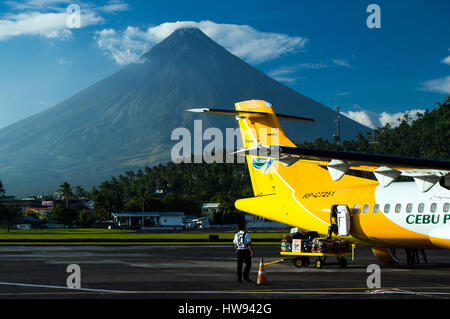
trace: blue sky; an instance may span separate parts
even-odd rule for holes
[[[357,0],[337,1],[150,1],[115,0],[93,1],[42,0],[10,1],[0,2],[0,128],[53,106],[130,63],[141,63],[140,56],[179,26],[196,26],[229,50],[257,68],[297,91],[332,108],[339,104],[344,114],[372,127],[390,122],[406,111],[432,109],[435,102],[442,102],[450,92],[450,18],[450,2],[445,0],[425,1],[361,1]],[[368,4],[377,4],[380,9],[381,28],[368,28],[366,21],[372,12],[367,12]],[[67,7],[71,4],[80,5],[80,28],[71,28],[67,23],[68,16]]]

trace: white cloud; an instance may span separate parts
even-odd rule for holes
[[[372,128],[383,127],[388,124],[392,127],[397,127],[400,123],[399,119],[403,119],[404,115],[408,113],[409,117],[408,124],[418,118],[418,114],[421,114],[425,112],[425,110],[418,109],[414,109],[408,111],[395,113],[391,113],[383,112],[379,114],[371,111],[365,110],[352,111],[342,112],[342,114],[368,127]]]
[[[274,79],[280,82],[287,83],[293,83],[295,82],[297,78],[293,75],[298,69],[298,67],[294,66],[283,66],[268,72],[267,74]]]
[[[446,64],[449,65],[450,65],[450,55],[441,60],[441,62]],[[450,49],[449,50],[450,52]]]
[[[141,59],[141,55],[150,49],[150,44],[146,41],[142,39],[142,35],[137,33],[137,29],[129,26],[123,33],[119,34],[113,29],[106,29],[96,32],[94,37],[97,41],[98,46],[114,59],[115,62],[121,65],[133,63],[140,63],[145,62]]]
[[[331,59],[327,59],[327,62],[321,61],[317,63],[301,63],[296,65],[286,66],[282,66],[268,72],[268,75],[280,82],[288,83],[292,83],[301,77],[295,75],[296,72],[303,70],[319,70],[334,67],[344,66],[351,69],[353,68],[350,64],[347,59],[337,59],[333,58]],[[337,95],[346,95],[351,93],[349,92],[344,92]]]
[[[359,123],[371,128],[375,128],[375,127],[379,126],[379,122],[377,118],[377,114],[367,111],[350,111],[346,112],[342,112],[342,114],[349,118],[354,120]]]
[[[450,65],[450,55],[448,56],[442,60],[440,61],[443,63]]]
[[[382,112],[379,118],[379,119],[381,126],[386,126],[384,125],[389,124],[393,127],[397,127],[400,123],[399,119],[402,120],[407,113],[409,118],[408,123],[412,123],[415,119],[417,119],[419,114],[422,114],[426,111],[422,109],[414,109],[404,112],[400,112],[392,114],[386,112]]]
[[[441,93],[448,94],[450,94],[450,76],[446,76],[446,77],[434,79],[429,80],[423,83],[421,89],[423,90]]]
[[[433,79],[423,82],[421,85],[421,90],[447,94],[450,94],[450,75],[440,78]],[[445,64],[450,65],[450,55],[441,60],[441,62]]]
[[[0,40],[4,40],[14,36],[25,35],[39,35],[51,38],[55,38],[59,37],[65,39],[70,36],[71,32],[67,28],[66,24],[67,14],[63,13],[47,13],[31,12],[29,13],[23,13],[9,16],[5,19],[0,19]]]
[[[63,58],[59,58],[57,61],[58,64],[63,65],[72,65],[72,61],[70,60],[66,60]]]
[[[124,64],[136,61],[140,61],[138,57],[145,53],[147,50],[167,37],[178,28],[196,27],[200,29],[208,36],[217,42],[231,52],[250,63],[256,64],[276,58],[282,55],[298,51],[304,48],[308,40],[304,37],[296,36],[292,37],[284,34],[277,33],[261,32],[247,25],[224,24],[220,24],[210,21],[201,21],[199,22],[188,21],[168,22],[143,30],[129,26],[124,32],[112,32],[103,33],[104,30],[96,32],[95,38],[99,46],[119,64]]]
[[[275,69],[268,72],[267,73],[269,76],[280,82],[287,83],[294,83],[297,79],[302,78],[294,74],[303,69],[308,69],[315,70],[322,69],[330,67],[330,65],[322,63],[300,63],[302,64],[287,66],[281,66]]]
[[[13,10],[25,10],[29,9],[36,10],[53,10],[59,8],[63,3],[66,7],[67,6],[69,5],[71,0],[28,0],[24,1],[6,1],[5,3],[10,6]]]
[[[63,40],[71,39],[72,31],[68,20],[73,11],[66,12],[69,4],[69,0],[28,0],[30,1],[20,2],[11,1],[7,3],[15,12],[3,15],[0,19],[0,41],[9,39],[13,37],[27,35],[36,36],[42,36],[48,38]],[[89,4],[84,4],[80,6],[81,11],[80,16],[80,27],[84,27],[97,24],[103,23],[104,19],[97,13],[97,9]]]
[[[303,63],[299,65],[299,68],[304,69],[321,69],[328,68],[329,66],[328,64],[320,63]]]
[[[125,11],[129,10],[129,4],[119,0],[110,0],[112,1],[108,1],[106,5],[99,7],[99,10],[106,13],[113,13],[118,12]]]
[[[349,61],[347,59],[341,58],[332,58],[331,61],[335,64],[339,66],[347,67],[348,68],[352,68],[352,66],[351,66]]]

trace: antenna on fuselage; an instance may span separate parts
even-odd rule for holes
[[[340,106],[336,106],[336,120],[335,118],[336,126],[336,134],[332,137],[334,137],[334,145],[335,149],[341,148],[340,147],[340,123],[341,119],[340,114]]]

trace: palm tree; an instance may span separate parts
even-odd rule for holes
[[[69,204],[69,200],[71,199],[73,195],[71,187],[69,183],[68,182],[64,182],[64,183],[60,185],[60,189],[59,190],[62,194],[64,199],[65,207],[66,208],[68,208]]]
[[[5,189],[3,184],[1,180],[0,182],[0,198],[5,196]]]
[[[86,197],[86,193],[87,193],[84,189],[84,188],[79,185],[75,187],[75,195],[80,199],[84,199]]]
[[[144,185],[139,185],[137,189],[136,188],[136,193],[138,201],[142,202],[141,203],[142,212],[145,212],[145,204],[148,197],[151,193],[148,188]]]

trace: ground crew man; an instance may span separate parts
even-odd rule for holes
[[[336,236],[338,234],[337,215],[337,211],[336,206],[333,206],[330,220],[331,224],[329,227],[328,232],[327,239],[331,239],[333,232]]]
[[[239,227],[239,231],[235,234],[233,242],[237,255],[237,274],[238,282],[242,282],[242,277],[246,281],[250,282],[252,281],[249,277],[251,266],[251,257],[254,257],[254,253],[251,242],[250,236],[246,229],[245,225],[241,224]],[[242,268],[244,262],[245,264],[244,272],[242,276]]]
[[[425,250],[424,249],[420,249],[420,251],[424,260],[425,263],[427,263],[427,258],[425,252]]]

